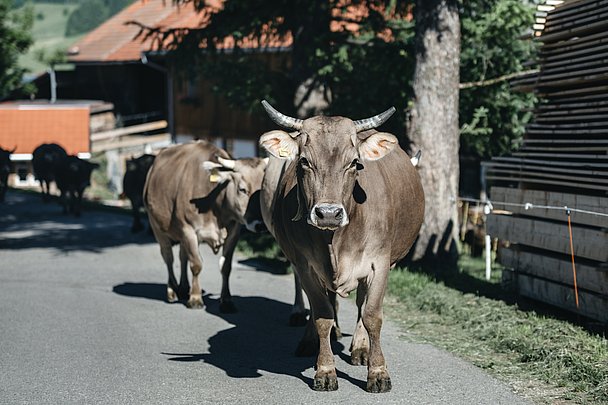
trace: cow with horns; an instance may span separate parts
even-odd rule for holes
[[[415,168],[419,155],[411,160],[399,146],[395,135],[374,131],[394,113],[394,107],[372,118],[356,121],[343,117],[316,116],[305,120],[287,117],[263,101],[264,108],[275,123],[293,132],[274,130],[261,135],[260,143],[273,157],[267,169],[262,188],[261,205],[266,222],[287,257],[293,264],[311,304],[312,315],[300,346],[319,347],[313,389],[326,391],[338,389],[336,369],[330,342],[330,337],[336,313],[331,299],[334,294],[344,297],[356,289],[359,316],[351,346],[351,363],[368,365],[367,391],[384,392],[391,390],[391,382],[380,343],[380,333],[383,319],[382,306],[390,269],[407,254],[421,227],[424,211],[424,195],[419,176]]]
[[[202,262],[198,249],[200,243],[207,243],[216,254],[223,247],[220,263],[222,278],[222,289],[220,297],[220,312],[236,312],[229,289],[229,278],[232,266],[232,256],[238,240],[240,227],[245,221],[252,196],[260,189],[267,160],[258,158],[232,160],[226,151],[203,141],[169,147],[158,154],[149,172],[144,188],[144,203],[148,212],[149,221],[168,271],[167,300],[171,302],[186,298],[188,308],[204,308],[198,277],[202,267]],[[179,285],[173,272],[173,257],[172,246],[178,242],[181,271]],[[189,261],[192,274],[192,287],[188,283],[187,266]]]

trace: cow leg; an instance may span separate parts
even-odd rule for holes
[[[172,303],[178,301],[178,297],[176,293],[178,289],[177,282],[173,270],[173,254],[171,242],[170,240],[164,238],[161,240],[157,239],[159,243],[162,257],[166,265],[168,273],[167,294],[167,302]]]
[[[190,288],[190,285],[188,279],[188,255],[186,251],[180,243],[179,256],[180,254],[180,281],[179,286],[177,289],[177,296],[179,300],[187,300]]]
[[[193,229],[189,228],[184,230],[184,233],[181,241],[181,245],[184,250],[190,264],[190,268],[192,276],[192,281],[187,307],[193,309],[201,309],[205,306],[202,300],[202,293],[199,281],[199,275],[202,269],[202,262],[198,248],[198,239]]]
[[[220,298],[220,313],[234,313],[238,311],[232,300],[229,285],[229,278],[231,273],[233,254],[239,238],[240,224],[237,223],[229,229],[225,242],[222,249],[222,255],[220,258],[220,266],[222,278],[222,288]]]
[[[391,390],[391,380],[387,370],[384,356],[381,347],[380,338],[380,334],[383,321],[382,305],[387,285],[389,266],[376,266],[369,284],[362,315],[363,324],[368,334],[370,347],[369,351],[368,364],[367,392],[376,393],[387,392]]]
[[[319,340],[319,352],[316,364],[316,371],[313,382],[313,389],[317,391],[334,391],[338,389],[338,384],[334,356],[331,347],[331,332],[334,325],[334,308],[329,298],[320,284],[310,276],[310,272],[308,271],[301,275],[303,285],[309,299],[312,310],[312,316]]]
[[[44,180],[39,180],[42,191],[42,198],[44,203],[45,203],[49,201],[50,191],[50,185],[48,181]],[[45,186],[46,184],[46,188],[45,190]]]
[[[307,324],[307,313],[303,297],[303,293],[302,286],[296,271],[294,269],[295,298],[291,314],[289,320],[289,326],[303,326]]]
[[[81,213],[82,200],[83,190],[82,191],[74,192],[72,197],[73,199],[73,209],[72,207],[73,212],[76,217],[80,217]]]
[[[356,301],[358,309],[358,318],[355,331],[353,337],[350,348],[351,354],[351,363],[354,365],[368,365],[369,345],[369,338],[366,330],[363,324],[362,317],[362,310],[367,290],[367,286],[364,282],[360,282],[357,291],[357,299]]]
[[[339,304],[337,300],[337,293],[329,291],[328,296],[332,305],[334,314],[334,322],[331,333],[331,338],[336,341],[342,338],[342,334],[338,322],[338,314]]]
[[[68,200],[68,195],[66,191],[62,190],[61,189],[60,199],[60,203],[62,206],[62,210],[63,214],[67,214],[68,212],[68,203],[67,198]]]
[[[131,230],[132,233],[136,233],[141,231],[145,228],[144,227],[141,221],[140,216],[141,201],[137,201],[131,200],[132,208],[132,214],[133,220]]]
[[[297,347],[295,353],[296,357],[311,357],[316,355],[319,351],[319,339],[313,316],[312,313],[306,324],[304,334]]]

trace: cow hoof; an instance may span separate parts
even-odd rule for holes
[[[297,313],[293,313],[290,315],[289,322],[289,326],[294,327],[298,327],[305,326],[307,322],[307,313],[305,312],[299,312]]]
[[[178,289],[177,294],[177,298],[180,300],[187,300],[189,296],[189,287],[185,288],[187,289]]]
[[[338,389],[338,382],[335,370],[333,372],[329,372],[319,373],[319,372],[315,375],[313,383],[313,390],[318,391],[334,391]]]
[[[351,364],[357,366],[363,366],[368,364],[368,351],[365,349],[356,349],[352,351],[351,356]]]
[[[312,357],[317,355],[319,350],[319,346],[318,341],[314,342],[307,341],[302,339],[298,345],[295,353],[296,357]]]
[[[380,393],[389,392],[392,387],[391,380],[387,371],[381,371],[383,372],[371,373],[368,375],[367,384],[367,391],[371,393]]]
[[[173,289],[169,288],[167,290],[167,300],[169,303],[173,303],[178,301],[178,297]]]
[[[187,307],[191,309],[200,309],[204,308],[204,305],[201,298],[199,297],[192,297],[188,300],[187,305]]]
[[[230,301],[226,302],[221,302],[219,307],[220,313],[234,313],[238,312],[238,311],[234,303]]]

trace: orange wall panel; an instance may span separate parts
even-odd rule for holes
[[[0,109],[0,147],[11,149],[16,146],[16,153],[29,154],[38,146],[43,143],[56,143],[62,146],[69,154],[73,154],[90,152],[89,129],[90,114],[88,108],[76,107],[68,108],[54,108],[42,109],[12,108]]]

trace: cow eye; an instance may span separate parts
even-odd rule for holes
[[[238,190],[238,191],[242,193],[247,194],[247,189],[243,187],[239,187]]]
[[[300,165],[305,168],[310,168],[310,164],[308,160],[304,157],[301,157],[299,161]]]

